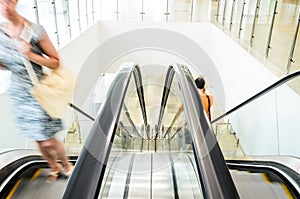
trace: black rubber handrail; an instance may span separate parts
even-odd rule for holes
[[[169,156],[169,159],[171,166],[172,179],[173,185],[173,195],[174,193],[173,198],[175,199],[179,199],[180,197],[179,198],[178,184],[176,174],[176,170],[174,164],[175,161],[173,159],[171,155],[172,154],[167,155]]]
[[[160,128],[164,112],[167,101],[169,95],[170,89],[174,76],[174,71],[172,68],[172,66],[169,66],[166,77],[164,87],[164,89],[161,102],[161,106],[158,123],[158,128]],[[166,131],[163,135],[163,138],[165,138],[167,134],[169,134],[173,127],[173,126],[181,114],[182,111],[179,107],[178,110],[175,115],[171,123]],[[188,74],[192,76],[190,72],[191,71],[187,71]],[[155,138],[157,139],[158,135],[158,131]]]
[[[125,95],[131,78],[135,70],[139,70],[137,64],[123,64],[117,74],[108,91],[105,99],[103,102],[96,119],[82,149],[74,168],[74,170],[68,181],[63,197],[65,199],[97,198],[102,185],[102,182],[112,145],[116,132],[120,115],[124,102]]]
[[[130,159],[129,166],[127,172],[126,182],[125,182],[123,194],[123,199],[128,199],[129,194],[129,190],[132,174],[133,172],[132,171],[133,167],[136,154],[133,154]]]
[[[144,94],[142,80],[141,72],[139,67],[138,67],[133,71],[135,83],[138,96],[140,104],[141,110],[142,110],[142,114],[144,122],[145,127],[146,126],[148,125],[146,109],[144,97]]]
[[[171,87],[174,76],[175,71],[171,68],[173,67],[169,67],[167,71],[166,77],[165,80],[163,92],[162,97],[161,103],[159,116],[157,125],[157,129],[160,129],[164,113],[167,100],[169,96],[170,88]],[[159,138],[158,137],[158,134],[159,130],[156,132],[155,139]]]
[[[195,161],[197,165],[198,173],[204,198],[209,199],[221,198],[226,199],[238,199],[239,197],[238,193],[226,164],[225,160],[219,145],[212,129],[210,122],[207,117],[200,97],[192,76],[188,68],[182,65],[174,64],[170,66],[175,72],[183,100],[184,112],[190,132],[194,150]]]
[[[266,172],[264,173],[270,172],[276,175],[287,185],[290,190],[291,191],[292,191],[295,198],[300,198],[300,174],[295,171],[292,169],[280,163],[270,160],[226,160],[226,163],[229,168],[233,170],[234,169],[240,171],[253,172],[251,173],[258,172]]]
[[[79,108],[73,104],[71,103],[69,103],[69,106],[75,110],[79,112],[88,118],[93,121],[95,121],[95,118],[94,118]]]
[[[283,84],[299,76],[300,76],[300,71],[298,71],[284,77],[273,84],[269,86],[253,96],[236,106],[218,117],[211,122],[212,124],[223,118],[236,111],[247,104],[262,96],[266,94]]]

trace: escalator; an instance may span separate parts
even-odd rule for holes
[[[1,191],[0,198],[45,198],[43,199],[52,198],[60,198],[65,188],[67,178],[61,175],[55,183],[51,183],[48,179],[48,174],[50,170],[46,161],[41,157],[40,153],[36,150],[27,150],[15,149],[4,152],[0,154],[0,158],[2,162],[5,162],[5,165],[1,165],[0,178],[1,179],[0,184],[1,184],[0,189]],[[75,156],[70,156],[70,161],[74,163],[77,157]]]
[[[70,158],[75,164],[75,169],[70,179],[62,177],[55,182],[47,183],[47,175],[49,171],[46,163],[37,152],[26,153],[18,157],[8,154],[21,153],[21,149],[0,155],[0,160],[8,164],[0,167],[0,190],[1,198],[76,198],[227,198],[299,198],[299,174],[280,164],[275,164],[271,166],[271,162],[257,161],[225,161],[202,107],[200,100],[193,84],[193,80],[187,68],[176,64],[170,67],[166,80],[166,90],[170,89],[174,75],[181,90],[186,117],[183,123],[187,123],[192,140],[193,145],[186,145],[184,128],[171,128],[167,130],[171,136],[167,139],[163,136],[164,132],[162,126],[169,126],[163,122],[164,110],[160,110],[159,119],[152,133],[149,128],[140,72],[137,64],[130,64],[122,67],[119,71],[115,80],[112,84],[107,96],[107,100],[102,105],[92,129],[79,157],[75,156]],[[129,85],[133,85],[138,101],[141,113],[142,128],[139,130],[127,105],[129,105],[127,95]],[[168,91],[162,95],[161,108],[165,108],[168,101]],[[11,156],[12,160],[8,160],[6,156]],[[133,74],[135,81],[130,81]],[[175,121],[175,126],[180,127]]]
[[[134,154],[131,152],[126,153],[114,152],[109,159],[107,171],[103,180],[104,185],[99,194],[99,198],[203,198],[200,182],[196,174],[196,164],[192,152],[184,153],[138,153]],[[270,162],[234,161],[228,161],[226,165],[230,168],[230,172],[238,191],[240,198],[298,198],[296,194],[298,190],[290,190],[291,185],[280,173],[270,170]],[[22,163],[27,165],[20,175],[16,175],[10,182],[9,191],[1,190],[2,198],[37,198],[50,199],[61,198],[66,186],[67,178],[61,177],[55,182],[47,182],[47,175],[49,171],[46,162],[37,157],[27,158],[30,163]],[[289,171],[289,175],[297,177],[297,175],[281,165],[273,165],[274,169]]]

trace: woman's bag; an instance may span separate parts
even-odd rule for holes
[[[48,74],[47,74],[39,81],[33,69],[32,65],[30,61],[24,57],[23,60],[25,66],[33,85],[31,92],[34,98],[39,102],[41,106],[51,117],[56,118],[62,118],[66,112],[74,91],[76,83],[76,78],[72,72],[62,64],[57,68],[53,70]],[[22,33],[21,32],[21,36],[25,41],[30,42],[32,35],[32,29],[26,24]]]
[[[31,92],[34,97],[40,104],[49,115],[54,118],[62,118],[65,114],[67,110],[68,106],[73,94],[76,82],[76,79],[69,69],[62,65],[61,65],[56,69],[51,71],[51,73],[44,76],[39,82],[35,84],[31,91]]]

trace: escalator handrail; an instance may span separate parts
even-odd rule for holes
[[[280,176],[281,180],[283,180],[285,184],[287,184],[292,191],[293,191],[297,198],[299,198],[300,196],[300,174],[296,172],[292,169],[287,166],[284,165],[274,161],[274,162],[269,160],[267,161],[262,161],[242,160],[226,160],[226,162],[227,166],[231,169],[235,169],[241,171],[253,172],[262,170],[265,171],[270,171]]]
[[[94,118],[79,108],[72,103],[69,103],[69,106],[76,111],[77,111],[82,114],[88,118],[93,121],[95,121],[95,118]]]
[[[170,67],[174,70],[177,78],[183,100],[184,112],[190,132],[193,143],[194,153],[196,163],[199,177],[202,187],[204,198],[211,199],[215,198],[234,199],[240,198],[239,197],[238,193],[228,169],[219,145],[214,134],[210,123],[207,117],[200,97],[197,89],[195,86],[193,78],[187,67],[173,63]]]
[[[127,64],[123,64],[117,73],[115,78],[111,84],[106,96],[102,104],[96,119],[83,147],[74,168],[74,170],[68,181],[67,185],[62,198],[66,199],[97,198],[99,193],[107,164],[118,122],[124,101],[125,96],[131,77],[135,70],[138,70],[138,66],[132,62]]]
[[[141,72],[139,67],[136,67],[136,68],[133,72],[136,88],[140,104],[141,110],[142,110],[142,114],[144,122],[144,125],[147,126],[148,124],[147,118],[146,107],[145,103],[143,87],[142,80]]]
[[[160,129],[162,121],[163,116],[164,114],[165,108],[169,94],[171,85],[174,77],[174,69],[173,71],[172,67],[169,67],[167,71],[166,77],[165,80],[163,93],[161,103],[159,115],[157,126],[157,129]],[[158,136],[158,132],[157,130],[155,137],[156,140]]]
[[[269,86],[251,97],[233,108],[221,115],[215,119],[211,122],[212,124],[218,121],[226,116],[227,116],[232,113],[238,110],[247,104],[262,96],[266,94],[283,84],[291,80],[292,80],[297,77],[300,76],[300,71],[299,71],[292,73],[286,76]]]

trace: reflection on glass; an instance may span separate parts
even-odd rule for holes
[[[145,97],[146,111],[147,123],[145,123],[142,113],[138,96],[136,90],[136,86],[134,81],[130,81],[127,93],[124,102],[117,128],[117,137],[114,143],[118,148],[123,150],[156,151],[179,150],[186,149],[186,142],[190,144],[188,132],[184,115],[179,110],[181,99],[177,82],[174,78],[170,91],[160,124],[159,125],[161,107],[161,103],[164,86],[162,82],[145,81],[143,84],[143,88]],[[163,80],[163,76],[147,75],[147,79],[158,79]]]

